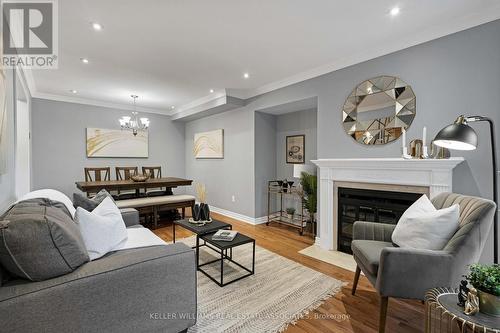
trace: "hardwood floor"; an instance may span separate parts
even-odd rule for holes
[[[379,300],[377,293],[365,277],[361,275],[355,296],[351,295],[351,290],[354,273],[336,266],[297,253],[313,243],[311,238],[299,235],[295,229],[274,225],[267,226],[264,224],[255,226],[213,213],[213,218],[232,224],[233,228],[255,239],[257,245],[337,279],[348,283],[339,293],[325,301],[320,307],[313,311],[305,318],[300,320],[294,325],[290,325],[286,333],[302,333],[333,332],[337,333],[350,332],[362,333],[378,332]],[[424,320],[424,306],[418,301],[397,300],[391,298],[389,302],[386,333],[423,332]],[[171,224],[153,231],[160,237],[166,241],[172,241],[172,229]],[[176,228],[176,239],[191,236],[190,232],[181,228]]]

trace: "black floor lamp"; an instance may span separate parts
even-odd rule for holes
[[[436,136],[433,143],[441,147],[457,150],[472,150],[476,149],[478,140],[476,132],[467,124],[473,122],[488,122],[490,127],[492,156],[493,178],[493,199],[498,207],[497,186],[497,172],[496,161],[495,138],[494,124],[492,120],[486,117],[480,116],[468,116],[460,115],[453,124],[447,126],[440,131]],[[494,219],[494,263],[498,264],[498,208],[496,209]]]

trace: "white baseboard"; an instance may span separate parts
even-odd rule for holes
[[[255,224],[263,224],[267,222],[267,216],[261,216],[263,217],[255,218]]]
[[[241,214],[227,210],[210,205],[210,211],[213,212],[232,218],[240,221],[254,225],[265,223],[267,221],[267,217],[266,216],[257,218],[251,217]]]

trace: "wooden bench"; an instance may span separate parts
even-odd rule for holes
[[[158,211],[159,207],[167,209],[175,209],[182,208],[182,218],[185,218],[185,208],[189,207],[193,209],[195,202],[195,197],[191,195],[169,195],[165,196],[147,197],[130,199],[120,200],[116,200],[116,205],[120,208],[136,208],[152,207],[153,211],[153,218],[154,228],[158,227],[157,226],[158,220]]]

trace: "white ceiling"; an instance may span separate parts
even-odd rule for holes
[[[130,105],[132,93],[139,95],[138,106],[169,112],[174,104],[177,110],[198,99],[207,100],[210,88],[219,91],[230,89],[232,95],[243,98],[259,94],[340,68],[496,19],[500,18],[500,0],[342,0],[167,0],[59,0],[59,70],[32,70],[35,86],[33,95],[47,98],[92,100],[115,105]],[[101,23],[105,29],[99,32],[94,31],[89,23],[94,21]],[[395,6],[402,8],[400,14],[393,18],[388,12]],[[79,61],[81,57],[89,58],[90,62],[87,66]],[[243,72],[250,73],[250,79],[243,79]],[[71,94],[70,89],[78,90],[78,95]]]

